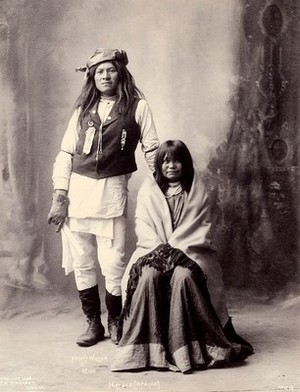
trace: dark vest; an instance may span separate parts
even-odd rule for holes
[[[135,158],[135,152],[141,133],[139,125],[135,122],[135,115],[136,109],[139,99],[135,99],[134,103],[126,115],[119,115],[117,105],[114,105],[106,121],[102,124],[97,111],[98,103],[92,108],[87,116],[83,118],[82,122],[75,154],[73,158],[73,172],[78,174],[97,179],[130,173],[137,170]]]

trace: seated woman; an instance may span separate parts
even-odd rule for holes
[[[230,363],[244,360],[254,352],[252,346],[235,332],[227,312],[222,272],[209,236],[211,223],[209,202],[203,183],[194,167],[191,155],[185,144],[178,140],[169,140],[162,144],[157,151],[155,165],[155,173],[146,178],[138,194],[136,212],[137,248],[133,254],[125,272],[122,283],[124,298],[123,312],[120,322],[120,339],[111,368],[112,371],[147,369],[147,368],[168,369],[185,373],[197,369],[203,369],[223,366]]]

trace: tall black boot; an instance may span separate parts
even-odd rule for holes
[[[122,298],[121,296],[117,296],[110,294],[106,289],[106,293],[105,300],[108,312],[108,330],[111,340],[114,344],[118,344],[119,340],[119,336],[118,332],[119,328],[119,320],[122,309]]]
[[[98,285],[87,289],[78,291],[82,306],[82,309],[87,319],[88,326],[86,331],[78,338],[76,343],[80,346],[86,347],[94,345],[98,342],[104,339],[105,330],[101,322],[100,316],[101,312],[101,306],[99,294],[98,289]]]
[[[237,334],[234,328],[230,317],[225,326],[223,329],[224,333],[226,337],[230,342],[239,344],[244,347],[245,351],[247,351],[248,356],[253,354],[254,353],[254,349],[250,343],[243,338]]]

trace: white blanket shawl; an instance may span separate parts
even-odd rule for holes
[[[196,262],[202,269],[208,278],[208,287],[210,292],[211,298],[222,324],[225,324],[228,319],[228,315],[225,302],[224,287],[222,277],[222,271],[217,259],[209,234],[211,225],[209,200],[203,183],[199,174],[195,172],[193,183],[190,191],[187,197],[177,228],[173,231],[171,216],[167,202],[164,195],[155,180],[152,174],[148,176],[142,185],[138,193],[135,220],[135,227],[137,238],[137,247],[132,256],[129,262],[124,275],[122,283],[123,297],[125,301],[127,281],[132,264],[136,262],[138,258],[146,254],[156,248],[159,244],[168,243],[173,247],[182,250],[185,254]]]

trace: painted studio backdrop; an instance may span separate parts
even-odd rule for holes
[[[171,138],[182,139],[189,147],[196,163],[202,171],[214,208],[214,235],[227,286],[250,287],[259,292],[280,290],[297,280],[298,256],[298,176],[297,149],[299,129],[299,97],[298,93],[299,57],[299,10],[296,2],[279,0],[221,0],[112,0],[62,0],[2,0],[0,4],[0,78],[1,94],[0,117],[0,197],[1,213],[0,236],[1,290],[10,288],[16,296],[21,290],[34,292],[54,288],[67,292],[73,289],[73,276],[65,277],[61,265],[61,237],[46,223],[52,195],[52,168],[75,101],[82,85],[83,76],[74,69],[83,65],[97,47],[126,49],[129,59],[128,67],[150,104],[161,141]],[[133,219],[136,192],[148,170],[138,146],[137,156],[139,169],[130,180],[130,197],[128,227],[128,257],[134,248]],[[3,296],[0,310],[12,304]]]

